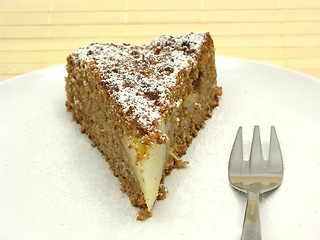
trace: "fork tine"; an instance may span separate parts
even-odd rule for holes
[[[242,127],[239,127],[235,140],[233,146],[230,156],[229,165],[229,173],[238,173],[242,165],[243,159],[243,148],[242,131]]]
[[[255,126],[254,129],[252,144],[251,149],[249,162],[250,166],[250,172],[253,173],[257,173],[263,171],[263,157],[261,143],[259,126]]]
[[[270,139],[269,158],[269,166],[273,171],[277,173],[281,173],[283,170],[283,163],[281,151],[280,146],[274,126],[272,126],[271,129]]]

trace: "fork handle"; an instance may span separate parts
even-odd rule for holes
[[[247,203],[245,216],[243,225],[243,229],[242,233],[241,240],[261,240],[261,232],[259,214],[259,192],[248,191],[247,194]]]

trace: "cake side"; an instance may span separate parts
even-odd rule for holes
[[[123,152],[123,145],[121,140],[130,126],[126,125],[121,115],[120,107],[114,99],[109,95],[105,93],[105,90],[101,84],[101,78],[99,74],[91,64],[85,61],[76,59],[70,55],[67,59],[67,67],[68,77],[65,78],[66,84],[65,88],[67,96],[66,106],[68,111],[72,112],[74,121],[82,125],[82,132],[87,134],[89,138],[93,141],[95,146],[104,154],[115,176],[119,177],[121,183],[122,191],[127,193],[133,205],[140,207],[146,207],[145,201],[139,185],[133,174],[129,163],[124,159]]]
[[[184,72],[183,83],[184,87],[175,89],[174,96],[175,102],[179,103],[180,106],[174,109],[167,117],[166,121],[170,123],[170,131],[169,135],[170,143],[170,157],[166,163],[164,174],[164,176],[169,174],[175,168],[184,167],[186,163],[179,159],[185,154],[193,139],[201,128],[203,128],[205,122],[211,115],[213,110],[219,103],[219,97],[222,93],[221,87],[217,86],[217,76],[215,66],[215,54],[213,41],[210,34],[206,34],[206,39],[203,43],[191,70],[187,70]]]

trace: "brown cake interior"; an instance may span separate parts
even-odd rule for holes
[[[206,119],[210,117],[213,109],[218,105],[221,88],[217,86],[213,42],[210,35],[207,33],[203,35],[203,42],[196,53],[187,41],[177,44],[174,38],[165,42],[167,48],[161,48],[163,43],[143,46],[143,48],[158,56],[157,51],[177,49],[187,56],[193,56],[193,62],[187,67],[179,71],[175,76],[176,80],[174,87],[168,88],[169,92],[166,96],[166,103],[160,102],[160,93],[155,91],[151,92],[147,90],[143,93],[145,97],[158,107],[162,119],[168,127],[168,132],[164,138],[164,133],[158,130],[159,121],[153,121],[147,126],[142,124],[130,108],[125,110],[113,93],[118,90],[112,85],[104,82],[106,75],[101,74],[99,63],[93,58],[82,58],[76,53],[70,54],[67,60],[67,67],[68,76],[66,77],[67,109],[73,113],[73,119],[82,125],[82,129],[105,156],[115,176],[119,177],[123,191],[127,193],[133,205],[143,209],[138,218],[142,220],[150,215],[146,207],[143,193],[127,159],[122,140],[124,136],[132,136],[138,139],[147,147],[155,143],[162,144],[169,144],[169,154],[166,160],[162,178],[162,184],[166,175],[170,174],[173,169],[183,167],[186,163],[180,160],[185,153],[193,138],[203,126]],[[132,56],[142,50],[139,46],[122,45]],[[158,199],[165,198],[164,188],[160,186]],[[86,54],[92,55],[99,54],[99,51],[93,52],[88,48]],[[156,61],[152,56],[146,60],[152,65]],[[171,74],[173,69],[169,66],[163,70]],[[195,92],[199,95],[193,101],[189,96],[196,96]],[[139,63],[137,63],[137,71],[139,71]]]

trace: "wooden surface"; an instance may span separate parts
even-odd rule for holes
[[[164,34],[175,35],[191,32],[211,32],[215,43],[216,54],[256,60],[281,66],[305,73],[320,79],[320,0],[222,0],[135,0],[93,0],[89,1],[79,0],[0,0],[0,80],[5,80],[23,73],[53,65],[65,63],[66,56],[73,50],[79,47],[85,46],[93,42],[104,42],[140,44],[148,43],[154,38]]]

